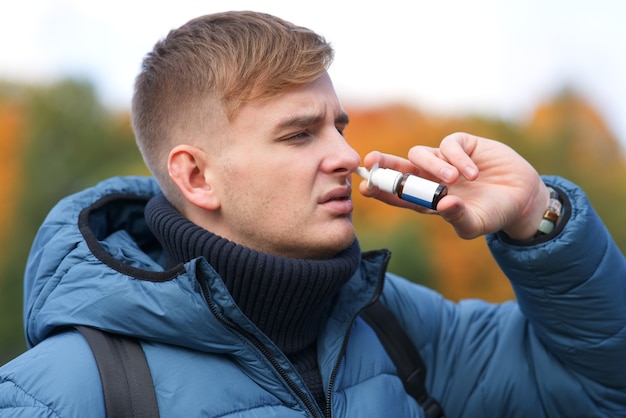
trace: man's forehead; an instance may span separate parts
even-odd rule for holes
[[[297,86],[273,97],[244,103],[240,107],[236,115],[231,121],[236,125],[267,129],[273,131],[277,131],[301,128],[318,124],[328,120],[338,124],[348,124],[348,116],[341,106],[330,81],[329,77],[325,75],[308,84]]]

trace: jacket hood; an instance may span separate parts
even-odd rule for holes
[[[25,331],[28,346],[32,347],[59,329],[76,325],[86,325],[116,333],[210,352],[230,352],[242,343],[240,338],[226,323],[235,323],[251,332],[258,332],[238,308],[220,277],[202,256],[166,271],[159,262],[163,256],[161,246],[145,224],[144,207],[150,199],[161,192],[155,180],[147,177],[116,177],[61,200],[48,215],[35,238],[25,271],[24,306]],[[351,298],[348,309],[354,312],[371,298],[373,293],[380,289],[381,283],[366,283],[360,280],[361,272],[357,273],[345,288],[351,293],[361,293],[363,297]],[[362,259],[362,267],[372,262]],[[370,268],[379,268],[376,261]]]
[[[160,189],[154,179],[145,177],[117,177],[103,182],[92,188],[67,197],[58,203],[49,214],[37,234],[26,266],[24,287],[24,319],[27,344],[32,347],[60,328],[78,325],[87,325],[122,334],[197,348],[204,343],[210,327],[219,326],[212,315],[195,279],[196,270],[201,268],[208,279],[219,280],[214,271],[201,258],[165,271],[157,261],[160,254],[160,245],[146,226],[143,209],[150,198],[159,193]],[[223,288],[214,295],[229,299]]]

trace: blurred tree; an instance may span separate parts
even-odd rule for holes
[[[523,127],[522,136],[527,139],[524,149],[526,156],[540,172],[547,174],[557,174],[567,178],[579,185],[585,190],[592,204],[604,221],[623,252],[626,248],[626,228],[623,228],[623,206],[626,201],[626,163],[623,150],[598,113],[581,97],[572,88],[565,88],[555,99],[542,104],[538,107],[529,123]]]
[[[22,164],[21,163],[21,155],[23,151],[23,138],[21,137],[23,133],[23,110],[16,105],[7,101],[0,100],[0,179],[3,179],[0,183],[0,243],[6,236],[16,212],[16,202],[14,198],[20,185]],[[4,254],[0,251],[0,260],[4,259]]]
[[[21,109],[21,132],[14,135],[15,139],[4,142],[3,147],[19,144],[20,152],[14,152],[15,158],[21,168],[14,171],[18,176],[3,177],[3,182],[10,179],[16,187],[11,198],[17,206],[17,212],[3,241],[3,264],[0,259],[0,332],[2,336],[0,348],[0,363],[24,350],[24,339],[20,319],[22,315],[21,290],[24,266],[30,246],[39,226],[52,206],[63,197],[93,184],[112,175],[129,173],[129,167],[139,167],[140,157],[135,145],[127,114],[118,115],[103,107],[90,84],[82,81],[66,80],[47,86],[29,86],[3,85],[0,92],[1,101]]]
[[[0,97],[0,237],[0,271],[4,270],[3,266],[13,265],[12,254],[10,250],[12,246],[11,240],[18,209],[16,198],[18,191],[22,186],[22,169],[21,158],[23,151],[23,128],[24,124],[23,110],[18,104]],[[0,277],[0,342],[0,365],[2,362],[5,348],[9,342],[4,342],[21,329],[20,288],[21,280],[8,280],[3,273]]]
[[[431,287],[437,287],[436,274],[432,270],[433,266],[431,262],[429,249],[430,237],[426,235],[420,222],[396,223],[391,229],[384,229],[381,234],[380,224],[373,227],[363,224],[355,225],[361,248],[364,251],[386,248],[393,250],[389,265],[389,271],[421,284]]]

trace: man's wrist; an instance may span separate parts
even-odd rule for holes
[[[517,222],[502,230],[503,233],[513,240],[518,241],[527,241],[533,239],[536,235],[538,228],[542,221],[547,207],[549,207],[550,195],[549,189],[542,180],[538,180],[537,191],[532,203],[528,205],[528,210],[525,215],[521,216]]]

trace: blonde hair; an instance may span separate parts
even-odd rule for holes
[[[215,113],[225,115],[230,120],[235,116],[239,107],[246,102],[272,98],[291,87],[308,83],[318,78],[327,70],[333,60],[333,49],[321,36],[312,31],[267,14],[247,11],[234,11],[199,17],[172,31],[151,50],[144,59],[141,70],[136,79],[132,105],[132,121],[137,143],[147,165],[169,198],[177,201],[177,189],[168,177],[167,156],[173,147],[188,140],[190,136],[207,131],[207,125]]]

